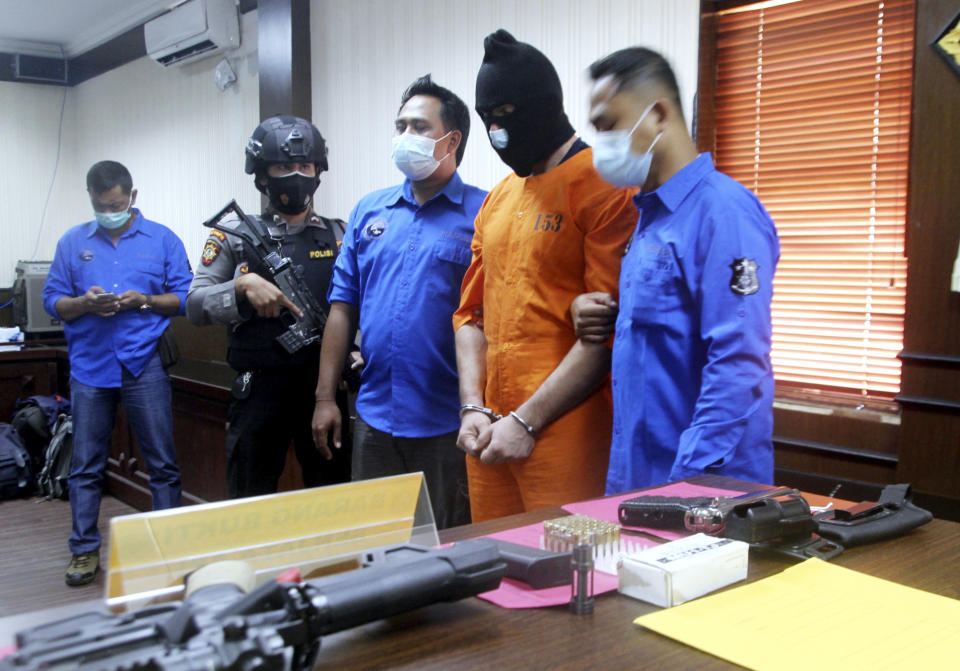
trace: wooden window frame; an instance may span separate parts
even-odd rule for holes
[[[717,37],[720,11],[756,4],[758,0],[701,0],[699,70],[696,124],[695,130],[699,151],[709,151],[716,156],[717,144],[717,116],[716,100],[717,78]],[[891,417],[899,414],[899,405],[892,400],[896,391],[867,396],[849,390],[833,389],[825,384],[822,389],[810,384],[798,384],[777,380],[777,399],[781,404],[785,402],[796,408],[807,404],[813,406],[830,406],[844,413],[852,411],[858,412],[865,417],[871,416],[882,422],[890,423]],[[904,190],[907,184],[904,177]]]

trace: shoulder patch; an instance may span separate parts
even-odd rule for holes
[[[215,238],[222,242],[226,242],[226,235],[221,231],[216,229],[212,229],[210,233],[210,237]]]
[[[758,291],[760,287],[757,275],[758,264],[753,259],[745,258],[740,258],[734,260],[730,267],[732,271],[729,287],[736,294],[744,296],[754,294]]]
[[[222,247],[214,240],[208,240],[206,243],[202,253],[202,264],[206,266],[210,265],[219,255]]]

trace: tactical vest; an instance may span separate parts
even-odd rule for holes
[[[255,314],[252,318],[239,324],[230,332],[227,358],[231,367],[239,371],[266,368],[283,368],[316,370],[319,360],[320,345],[319,341],[292,354],[288,353],[275,339],[289,327],[289,314],[276,318],[261,318]],[[295,235],[286,235],[277,242],[281,256],[289,257],[294,265],[300,267],[303,278],[324,310],[330,310],[326,296],[338,250],[337,242],[342,238],[344,225],[342,221],[323,218],[327,228],[309,225]],[[244,242],[244,255],[248,262],[248,269],[270,281],[270,273],[248,246]],[[262,231],[266,229],[262,220],[258,219]]]

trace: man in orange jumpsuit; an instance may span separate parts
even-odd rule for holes
[[[463,282],[460,307],[453,316],[462,408],[458,446],[467,453],[467,470],[473,522],[603,495],[613,414],[607,380],[611,352],[605,344],[578,342],[569,313],[570,301],[584,291],[616,292],[621,257],[636,220],[631,190],[614,189],[593,168],[592,150],[576,136],[564,113],[560,80],[551,63],[541,52],[501,29],[484,39],[485,55],[477,79],[476,106],[499,157],[514,170],[489,193],[475,221],[472,261]]]

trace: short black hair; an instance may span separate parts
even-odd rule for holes
[[[615,52],[592,63],[589,67],[589,74],[592,80],[596,81],[608,75],[613,75],[618,83],[618,89],[628,88],[652,82],[664,86],[671,94],[682,117],[683,112],[678,85],[673,70],[662,55],[652,50],[642,47],[629,47]]]
[[[433,82],[430,74],[426,74],[410,84],[403,94],[398,112],[413,97],[417,95],[427,95],[437,98],[441,103],[440,116],[446,130],[459,130],[461,134],[461,141],[456,150],[456,163],[458,167],[462,160],[470,130],[470,116],[468,108],[460,98],[451,91]]]
[[[121,191],[126,195],[131,193],[133,183],[131,175],[127,168],[118,162],[109,160],[104,160],[93,165],[89,170],[86,177],[87,190],[93,194],[99,194],[109,191],[119,184]]]

